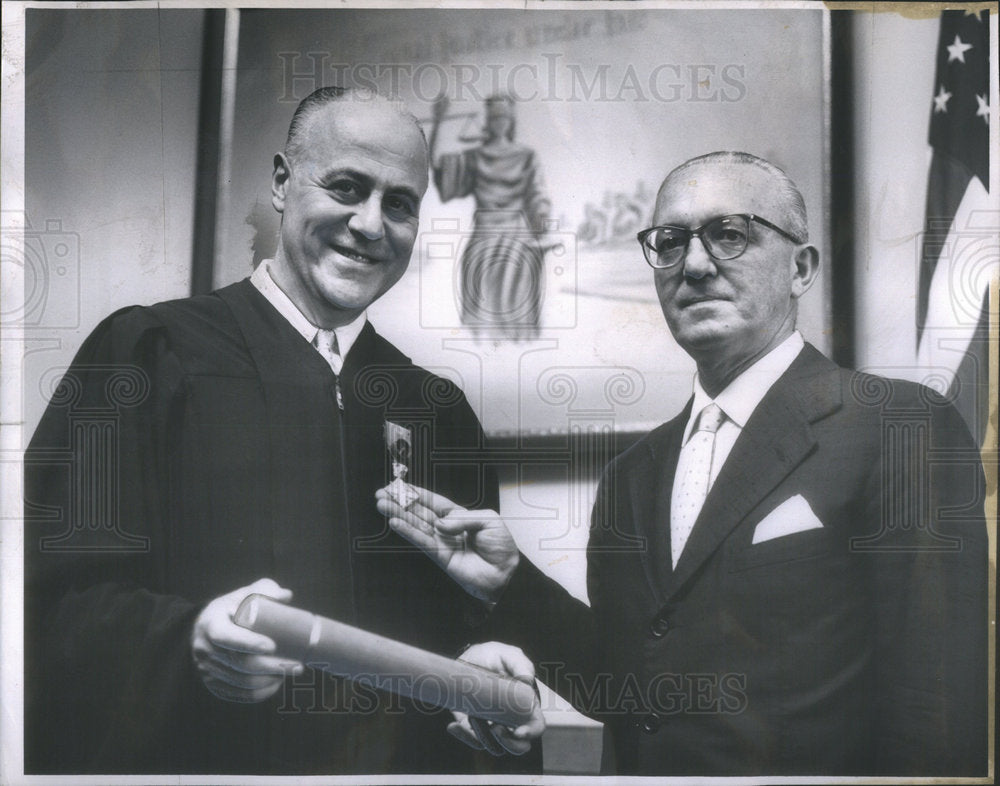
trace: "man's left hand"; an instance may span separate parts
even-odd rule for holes
[[[455,720],[447,726],[448,732],[473,749],[485,749],[497,756],[507,753],[522,755],[529,751],[534,740],[539,739],[545,730],[545,721],[540,704],[536,701],[533,707],[531,718],[525,723],[512,730],[500,724],[470,719],[465,713],[453,712]],[[497,642],[487,642],[469,647],[458,659],[533,684],[535,677],[534,665],[519,648]]]

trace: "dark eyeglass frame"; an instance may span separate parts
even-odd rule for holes
[[[756,222],[776,232],[796,244],[801,244],[805,242],[773,223],[755,214],[749,213],[736,213],[717,216],[707,221],[697,228],[691,229],[675,225],[660,225],[648,228],[637,233],[637,238],[647,262],[653,269],[670,269],[681,263],[686,256],[690,241],[694,237],[699,237],[706,252],[714,259],[724,261],[735,259],[741,256],[749,246],[749,232],[747,242],[739,252],[731,256],[719,256],[710,249],[703,235],[705,229],[718,221],[730,218],[741,218],[748,222]],[[648,236],[661,229],[668,229],[686,235],[686,241],[682,252],[676,261],[666,265],[658,263],[657,251],[645,243]]]

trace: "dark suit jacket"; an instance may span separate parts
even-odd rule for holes
[[[669,775],[812,774],[986,774],[987,553],[983,509],[984,485],[978,452],[955,410],[925,387],[839,369],[808,345],[754,411],[713,486],[675,570],[671,569],[669,526],[671,486],[689,409],[645,437],[610,465],[598,489],[588,553],[589,611],[527,565],[520,568],[495,612],[493,634],[522,643],[546,677],[580,708],[611,725],[620,772]],[[799,494],[823,526],[753,544],[754,530],[763,519]]]
[[[481,462],[482,431],[460,389],[418,367],[366,325],[346,359],[339,381],[345,408],[339,412],[332,369],[247,280],[210,295],[117,312],[102,323],[87,340],[45,414],[26,455],[26,659],[26,765],[29,772],[108,772],[355,773],[469,771],[468,749],[444,733],[451,714],[432,714],[400,700],[308,671],[267,702],[248,706],[210,696],[193,668],[190,644],[192,622],[206,602],[267,575],[294,591],[294,604],[449,656],[471,638],[480,608],[438,567],[390,530],[375,506],[374,491],[393,478],[382,429],[387,419],[412,429],[414,437],[414,480],[473,507],[498,507],[497,483]]]

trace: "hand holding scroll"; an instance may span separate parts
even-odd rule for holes
[[[506,752],[521,756],[530,750],[533,741],[541,736],[545,729],[545,723],[540,704],[536,704],[530,720],[511,730],[505,726],[470,717],[463,713],[453,712],[455,720],[446,727],[450,733],[465,744],[477,750],[484,748],[495,755],[502,755]],[[471,646],[460,656],[460,660],[534,684],[534,665],[519,648],[496,642],[489,642]]]
[[[250,703],[263,701],[278,691],[286,675],[299,673],[304,669],[300,662],[274,656],[275,644],[270,638],[237,625],[233,620],[240,603],[249,595],[259,593],[285,603],[291,600],[292,592],[265,578],[208,602],[194,623],[191,641],[192,653],[196,667],[207,689],[216,696],[227,701]]]
[[[518,564],[519,554],[515,541],[500,516],[492,510],[468,510],[456,505],[445,497],[415,486],[417,499],[404,507],[382,488],[375,493],[378,510],[387,517],[393,530],[423,550],[471,595],[489,603],[496,602]]]

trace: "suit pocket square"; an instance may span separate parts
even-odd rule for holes
[[[752,544],[758,544],[796,533],[824,527],[822,523],[818,518],[805,498],[801,495],[795,495],[782,503],[757,524],[752,539]]]

